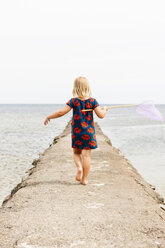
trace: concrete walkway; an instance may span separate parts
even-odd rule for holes
[[[33,161],[34,167],[28,171],[29,175],[23,179],[5,200],[0,210],[0,248],[82,248],[115,248],[154,248],[158,247],[165,248],[165,214],[163,201],[157,192],[153,190],[150,184],[146,182],[120,151],[112,146],[110,140],[102,132],[97,123],[95,124],[98,143],[99,148],[92,150],[92,158],[91,169],[88,178],[88,185],[85,186],[75,180],[76,168],[73,162],[71,143],[71,127],[70,121],[61,135],[55,138],[55,144],[51,145],[38,159]]]

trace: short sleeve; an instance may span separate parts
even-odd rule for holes
[[[73,98],[72,98],[67,102],[65,103],[70,106],[72,109],[74,105],[73,102]]]
[[[99,105],[98,101],[94,98],[93,97],[94,102],[93,100],[93,109],[95,109],[98,105],[99,107]]]

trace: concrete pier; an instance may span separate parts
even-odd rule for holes
[[[59,136],[54,139],[54,143],[36,160],[33,163],[33,168],[28,171],[28,176],[23,178],[21,183],[16,186],[8,197],[6,197],[0,210],[0,248],[105,248],[154,248],[158,247],[165,248],[165,211],[163,210],[164,204],[163,200],[155,190],[153,186],[146,182],[138,172],[122,154],[119,150],[112,146],[111,141],[103,133],[97,123],[95,123],[97,142],[98,140],[98,148],[91,151],[91,168],[88,178],[88,185],[85,186],[75,180],[76,170],[73,160],[71,144],[71,123],[69,122],[64,130]]]

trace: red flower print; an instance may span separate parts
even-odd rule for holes
[[[72,127],[75,123],[74,120],[72,120]]]
[[[91,117],[93,116],[89,115],[85,117],[87,118],[86,119],[89,121],[93,118]]]
[[[75,120],[79,120],[81,118],[80,115],[76,114],[75,113],[74,118]]]
[[[88,150],[92,148],[89,147],[85,147],[82,149]]]
[[[76,143],[78,145],[82,145],[82,142],[80,140],[76,140],[75,144]]]
[[[94,121],[92,121],[91,125],[94,126]]]
[[[76,106],[79,106],[80,104],[78,100],[74,102],[75,107]]]
[[[94,134],[93,137],[96,141],[96,134]]]
[[[89,140],[90,138],[90,136],[85,134],[86,135],[82,135],[81,138],[85,140]]]
[[[94,129],[91,127],[86,130],[90,133],[94,133]]]
[[[92,146],[96,146],[96,142],[93,140],[88,143]]]
[[[88,102],[86,102],[85,105],[86,108],[92,108],[92,104]]]
[[[92,102],[95,100],[91,98],[90,97],[89,101]]]
[[[70,100],[66,103],[69,104],[70,104]]]
[[[80,110],[81,114],[86,115],[87,113],[87,111],[84,111]]]
[[[75,144],[74,146],[73,144],[73,148],[76,148]]]
[[[87,123],[83,121],[81,124],[82,127],[88,127],[88,124]]]
[[[72,139],[76,138],[75,137],[75,134],[72,134]]]
[[[81,129],[77,127],[75,128],[74,129],[75,134],[76,133],[80,133],[81,131]]]

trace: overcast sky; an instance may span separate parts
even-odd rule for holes
[[[66,103],[72,96],[72,89],[74,79],[79,76],[83,76],[87,77],[91,85],[93,96],[101,103],[140,103],[146,100],[152,100],[156,103],[165,103],[165,13],[164,15],[165,6],[164,1],[142,0],[135,1],[121,0],[99,0],[85,0],[81,1],[77,0],[6,0],[0,2],[0,103]]]

